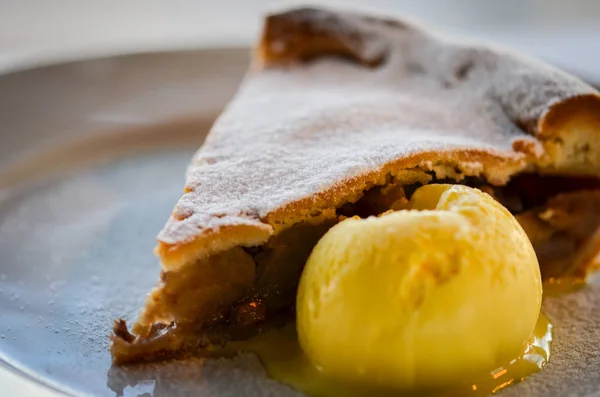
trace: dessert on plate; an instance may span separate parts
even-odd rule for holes
[[[300,8],[267,16],[254,60],[238,92],[214,126],[188,168],[184,193],[158,237],[157,253],[162,267],[160,282],[152,292],[130,332],[122,319],[115,322],[111,351],[115,363],[161,359],[201,350],[212,344],[253,335],[272,321],[286,317],[295,304],[299,279],[313,248],[330,229],[348,216],[364,218],[409,209],[412,196],[424,184],[457,184],[477,188],[493,197],[515,217],[533,245],[542,276],[584,275],[592,269],[600,247],[600,94],[586,83],[549,65],[502,48],[452,39],[426,28],[398,20],[317,8]]]

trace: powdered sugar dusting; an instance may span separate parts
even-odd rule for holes
[[[268,65],[248,76],[233,101],[215,124],[203,147],[197,152],[188,171],[185,194],[175,208],[173,217],[158,238],[167,245],[188,242],[205,231],[233,224],[260,224],[272,212],[327,190],[336,189],[344,195],[344,182],[381,169],[385,164],[422,153],[474,149],[515,161],[524,156],[512,150],[513,140],[536,136],[537,121],[553,103],[578,95],[596,93],[588,85],[562,72],[503,50],[449,41],[415,27],[368,18],[335,14],[338,22],[343,21],[345,31],[367,32],[369,39],[388,49],[385,61],[375,69],[344,59],[322,56],[308,63],[298,62]],[[291,18],[292,12],[269,17],[269,21]],[[470,166],[481,170],[485,165],[474,161]],[[437,155],[428,155],[426,161],[437,162]]]

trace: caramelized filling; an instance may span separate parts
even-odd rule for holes
[[[405,209],[412,192],[425,183],[458,183],[481,189],[491,195],[513,213],[528,235],[536,251],[544,279],[564,275],[583,276],[597,254],[600,238],[600,180],[595,178],[551,177],[528,174],[514,177],[508,185],[500,187],[490,185],[480,178],[466,177],[437,178],[434,172],[410,171],[402,177],[387,175],[385,185],[374,187],[367,191],[355,202],[345,204],[330,217],[322,216],[294,225],[276,235],[266,244],[260,247],[236,248],[204,259],[175,273],[163,273],[161,286],[152,293],[146,309],[134,327],[134,335],[130,334],[122,320],[115,323],[112,352],[115,363],[153,359],[190,353],[196,354],[210,344],[245,338],[270,326],[274,318],[290,319],[298,283],[304,264],[317,241],[335,224],[346,217],[357,215],[363,217],[378,215],[389,210]]]

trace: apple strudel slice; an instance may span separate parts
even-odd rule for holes
[[[455,40],[416,25],[397,20],[316,8],[304,8],[268,15],[253,63],[235,98],[223,112],[189,166],[184,193],[159,237],[156,252],[163,264],[160,280],[130,332],[122,319],[115,323],[111,350],[115,363],[157,359],[201,350],[209,344],[247,336],[288,313],[294,303],[299,276],[313,246],[327,230],[346,216],[369,216],[403,208],[417,187],[432,183],[458,183],[480,188],[495,197],[517,217],[534,244],[544,276],[586,273],[594,263],[600,244],[600,96],[595,89],[570,75],[538,61],[501,48]]]

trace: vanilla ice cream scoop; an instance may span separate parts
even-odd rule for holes
[[[412,196],[409,209],[366,219],[350,218],[333,227],[315,247],[303,271],[297,298],[297,327],[300,344],[312,363],[326,374],[340,379],[357,380],[395,388],[444,387],[490,371],[518,354],[532,333],[539,315],[542,295],[542,283],[536,255],[527,236],[511,214],[487,194],[465,186],[433,184],[421,187]]]

